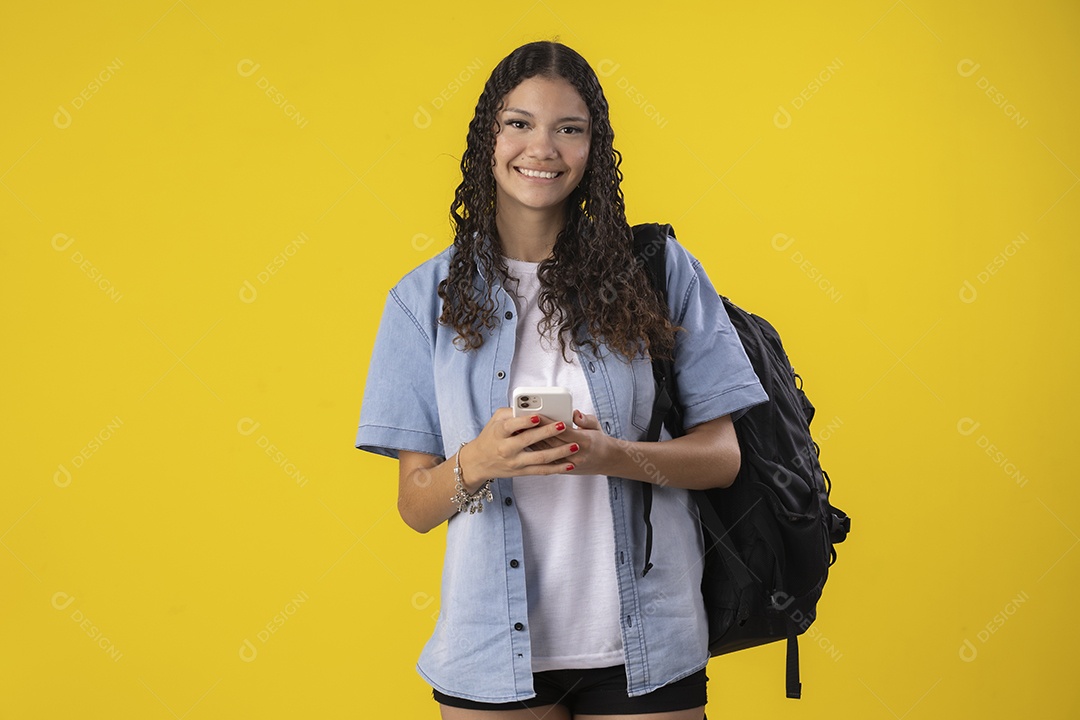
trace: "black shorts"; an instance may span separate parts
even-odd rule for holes
[[[705,706],[707,699],[706,688],[707,678],[705,669],[644,695],[628,698],[626,687],[628,683],[623,665],[608,668],[546,671],[534,674],[535,697],[525,700],[506,703],[483,703],[446,695],[433,689],[434,699],[442,704],[453,707],[480,710],[514,710],[559,704],[567,708],[574,714],[639,714],[676,711]]]

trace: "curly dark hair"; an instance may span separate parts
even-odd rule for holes
[[[669,321],[666,308],[634,256],[632,233],[627,221],[621,187],[621,155],[614,147],[608,105],[596,74],[581,55],[561,43],[542,41],[522,45],[501,61],[493,71],[480,96],[467,134],[467,147],[461,159],[462,178],[450,208],[455,247],[447,276],[437,287],[444,306],[438,322],[457,330],[456,345],[470,351],[484,343],[482,330],[495,328],[497,305],[489,282],[485,297],[478,297],[474,282],[478,262],[487,277],[509,275],[498,241],[496,222],[496,186],[492,168],[499,113],[507,95],[524,80],[536,76],[564,79],[571,83],[588,107],[591,123],[591,140],[586,169],[578,187],[567,197],[566,226],[558,233],[552,255],[538,266],[541,289],[538,305],[543,314],[541,333],[558,326],[558,339],[565,359],[568,348],[586,344],[599,353],[601,343],[630,360],[643,351],[657,357],[671,357],[676,327]]]

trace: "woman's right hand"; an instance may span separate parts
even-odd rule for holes
[[[488,479],[526,475],[548,475],[568,472],[573,469],[573,464],[568,458],[572,453],[572,444],[566,443],[544,449],[530,450],[530,446],[556,437],[567,429],[563,422],[555,422],[541,415],[514,417],[511,408],[505,406],[494,413],[479,435],[460,449],[458,455],[462,471],[462,480],[469,492],[474,492]]]
[[[457,457],[444,458],[429,454],[399,450],[399,476],[398,509],[403,520],[411,527],[421,533],[427,533],[460,511],[452,497],[456,495],[455,465],[460,461],[462,481],[468,493],[475,493],[488,479],[526,475],[548,475],[569,472],[574,464],[567,458],[578,449],[571,443],[562,443],[556,438],[567,429],[562,424],[540,415],[514,418],[509,406],[496,411],[478,436],[459,449]],[[529,450],[529,446],[546,441],[554,446]]]

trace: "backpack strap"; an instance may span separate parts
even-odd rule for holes
[[[675,236],[671,225],[650,223],[634,226],[633,233],[635,259],[640,260],[652,286],[666,306],[666,241],[668,234]],[[673,369],[670,360],[653,358],[653,369],[655,397],[646,440],[653,443],[659,440],[662,428],[666,421],[673,436],[682,435],[681,414],[675,402]],[[653,529],[651,521],[653,490],[651,483],[642,484],[643,518],[646,527],[645,552],[642,576],[646,575],[653,566],[651,560],[653,541]]]
[[[644,578],[652,567],[651,559],[653,540],[653,529],[651,521],[651,512],[653,495],[651,484],[645,483],[642,489],[643,501],[643,517],[646,527],[645,552],[642,576]]]
[[[799,664],[798,637],[793,622],[789,622],[789,630],[787,639],[786,676],[786,697],[793,699],[801,699],[801,686]]]
[[[658,442],[662,428],[665,424],[673,438],[684,434],[681,410],[675,402],[674,367],[668,358],[652,358],[655,389],[655,398],[646,441]],[[633,226],[635,254],[641,261],[651,284],[666,304],[666,241],[668,236],[676,237],[670,224],[651,223]],[[691,494],[695,499],[703,526],[708,529],[708,536],[703,538],[709,548],[717,547],[729,575],[743,592],[753,583],[752,574],[732,545],[727,530],[704,492],[694,490]],[[651,568],[652,532],[651,513],[653,487],[650,483],[642,483],[644,521],[646,525],[645,559],[643,577]],[[741,621],[748,616],[750,609],[747,604],[737,610]],[[749,593],[741,592],[740,597],[749,598]]]
[[[666,307],[667,301],[666,274],[666,242],[668,234],[674,237],[674,229],[668,224],[649,223],[633,226],[635,258],[641,263],[651,285]],[[673,437],[684,434],[680,409],[675,402],[674,368],[670,359],[652,358],[653,375],[656,392],[646,440],[652,442],[658,442],[662,427],[666,424]]]

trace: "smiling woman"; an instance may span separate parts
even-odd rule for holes
[[[551,255],[551,247],[537,239],[552,238],[551,228],[535,226],[539,223],[554,222],[556,233],[565,223],[565,200],[581,181],[588,161],[590,144],[588,109],[572,84],[560,78],[554,79],[540,76],[526,79],[510,92],[505,99],[506,108],[498,114],[501,122],[496,139],[493,167],[497,188],[497,221],[503,252],[509,257],[530,262],[539,262]],[[536,227],[537,234],[529,238],[529,227]]]
[[[441,605],[434,633],[417,663],[445,718],[634,717],[647,714],[656,720],[701,720],[706,700],[707,627],[700,588],[702,540],[686,489],[729,485],[739,467],[739,449],[729,415],[766,399],[702,266],[672,238],[667,238],[667,304],[655,293],[635,258],[620,185],[622,177],[604,93],[593,70],[579,54],[560,43],[536,42],[517,49],[496,66],[478,101],[461,164],[462,178],[451,206],[454,244],[404,277],[390,291],[373,351],[355,446],[399,460],[398,509],[405,523],[421,533],[446,523],[447,536]],[[687,435],[643,443],[653,398],[651,355],[674,360]],[[528,386],[574,398],[572,422],[540,415],[516,417],[509,406],[514,388]],[[644,516],[640,483],[652,483],[653,562],[643,575],[645,542],[628,520]]]

